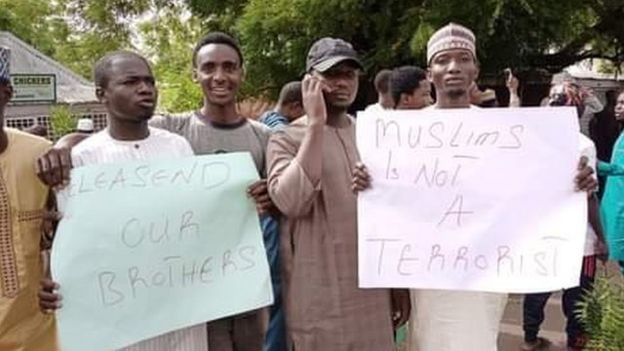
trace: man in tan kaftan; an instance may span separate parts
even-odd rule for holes
[[[306,115],[272,136],[268,146],[269,192],[274,202],[283,214],[281,240],[282,257],[285,275],[285,293],[287,328],[295,351],[331,350],[384,351],[393,349],[393,312],[390,289],[359,289],[357,270],[357,242],[356,197],[351,189],[353,167],[359,160],[355,142],[355,120],[345,112],[354,101],[358,85],[358,75],[361,65],[351,45],[340,39],[324,38],[313,44],[307,59],[307,74],[302,84],[303,99]],[[395,311],[396,320],[409,316],[409,310]]]
[[[9,78],[9,50],[0,46],[0,351],[57,351],[55,323],[53,316],[43,314],[39,309],[37,303],[37,293],[39,289],[39,282],[43,274],[41,254],[42,232],[42,223],[49,193],[48,188],[36,177],[35,166],[37,158],[50,147],[50,143],[45,139],[14,129],[4,127],[4,112],[13,92]]]

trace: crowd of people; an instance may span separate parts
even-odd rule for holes
[[[177,330],[128,346],[122,350],[231,351],[394,350],[396,330],[408,323],[408,350],[433,351],[496,350],[500,324],[507,300],[507,294],[481,292],[358,288],[357,196],[374,182],[360,159],[355,140],[356,118],[347,112],[355,100],[364,67],[352,45],[344,40],[326,37],[315,42],[308,51],[304,79],[283,86],[276,107],[256,121],[239,116],[236,107],[236,96],[244,77],[244,58],[236,39],[225,33],[211,32],[196,44],[191,62],[194,78],[203,94],[201,109],[178,115],[154,115],[158,94],[152,70],[146,58],[129,51],[115,51],[101,58],[94,67],[95,95],[108,111],[108,128],[93,134],[80,131],[60,139],[54,146],[44,139],[9,128],[0,130],[0,283],[0,349],[10,351],[58,350],[53,311],[63,307],[59,287],[44,270],[48,258],[45,251],[53,244],[53,223],[60,216],[54,212],[54,190],[68,183],[71,167],[176,156],[202,155],[242,151],[250,153],[261,179],[246,190],[256,204],[270,267],[275,301],[272,306]],[[366,110],[462,109],[497,106],[496,96],[492,90],[481,91],[476,84],[479,72],[475,37],[470,29],[452,23],[437,30],[427,42],[427,69],[407,65],[379,72],[374,81],[380,100]],[[596,260],[608,257],[624,262],[624,178],[624,138],[620,135],[610,155],[597,158],[593,141],[579,134],[581,158],[575,179],[566,179],[588,195],[587,243],[579,287],[566,290],[563,294],[568,350],[581,350],[588,338],[573,311],[583,289],[590,289],[596,269]],[[543,349],[550,341],[539,336],[539,328],[544,318],[544,305],[551,293],[526,295],[524,305],[525,343],[517,347],[526,351]],[[575,106],[582,119],[590,93],[568,80],[553,85],[547,100],[549,106]],[[11,96],[7,49],[0,49],[0,118]],[[618,121],[624,120],[624,91],[607,108],[612,108]],[[519,107],[518,80],[510,74],[508,81],[512,106]],[[593,171],[607,177],[601,207],[595,192],[599,186]]]

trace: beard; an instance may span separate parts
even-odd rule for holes
[[[467,90],[466,89],[456,88],[455,89],[451,89],[446,92],[446,95],[452,100],[456,100],[460,98],[465,96],[467,94]]]
[[[348,110],[348,109],[353,103],[353,101],[338,101],[332,100],[332,98],[325,93],[323,93],[325,101],[325,104],[328,111],[339,112]]]
[[[328,113],[331,114],[338,114],[346,112],[351,105],[352,104],[342,103],[335,103],[327,101],[326,102],[326,108]]]

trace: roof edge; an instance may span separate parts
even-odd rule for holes
[[[12,33],[8,31],[0,31],[0,37],[7,36],[11,40],[22,46],[25,49],[31,54],[39,58],[58,69],[79,82],[84,85],[93,86],[93,82],[86,79],[63,65],[59,62],[41,52]]]

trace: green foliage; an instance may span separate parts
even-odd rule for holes
[[[624,70],[624,64],[619,65],[621,66],[616,66],[616,64],[610,61],[600,60],[597,64],[598,68],[598,72],[606,74],[612,74],[618,73],[620,76]]]
[[[300,76],[304,70],[306,53],[312,43],[317,39],[324,36],[340,37],[350,41],[361,54],[367,71],[374,72],[383,67],[389,67],[414,61],[408,44],[418,24],[414,19],[419,10],[420,1],[405,1],[401,0],[379,1],[346,0],[338,1],[312,0],[249,0],[236,24],[236,31],[242,41],[247,63],[249,82],[255,89],[254,94],[267,92],[274,97],[283,84]]]
[[[201,21],[196,17],[191,17],[189,13],[185,13],[185,6],[170,6],[157,9],[153,17],[140,24],[139,28],[146,45],[146,55],[154,60],[154,72],[159,84],[159,110],[172,113],[197,109],[201,104],[203,97],[201,91],[192,78],[192,52],[195,44],[203,34]]]
[[[150,5],[150,0],[117,0],[113,1],[67,0],[50,1],[42,0],[0,0],[0,30],[8,30],[37,49],[61,62],[74,71],[90,80],[93,63],[105,53],[112,50],[131,47],[130,38],[130,29],[127,21],[129,17],[138,15],[148,10]]]
[[[240,39],[246,62],[246,79],[242,91],[243,95],[275,97],[280,87],[288,81],[299,78],[304,69],[307,50],[313,41],[323,36],[340,37],[351,42],[361,55],[370,79],[378,69],[407,64],[426,65],[425,58],[427,40],[434,30],[451,21],[469,26],[476,34],[482,76],[499,77],[506,66],[519,71],[545,70],[553,72],[586,58],[600,58],[613,63],[613,67],[621,67],[624,55],[624,0],[578,0],[556,1],[528,0],[193,0],[19,0],[0,0],[0,29],[9,30],[84,76],[90,77],[93,63],[106,52],[122,48],[138,49],[147,54],[155,63],[155,71],[161,85],[163,99],[161,106],[170,111],[190,107],[199,102],[201,95],[190,77],[190,49],[203,32],[222,30],[237,35]]]
[[[50,115],[51,133],[55,138],[59,138],[66,134],[70,133],[75,130],[76,126],[77,120],[72,114],[71,108],[65,105],[58,105],[53,107],[52,111]]]
[[[580,309],[579,313],[588,332],[590,339],[587,349],[595,351],[619,351],[624,350],[624,286],[620,284],[616,285],[605,278],[600,278],[595,281],[594,289],[586,294],[582,303],[580,303]]]
[[[544,2],[540,0],[483,0],[475,1],[455,0],[408,1],[402,0],[249,0],[245,1],[189,0],[192,12],[226,28],[231,28],[232,14],[239,14],[232,31],[240,37],[248,65],[248,82],[246,92],[253,95],[265,93],[274,96],[281,85],[300,76],[304,68],[306,52],[313,41],[323,36],[336,36],[350,41],[362,56],[369,78],[381,68],[410,64],[425,66],[426,46],[428,38],[437,28],[451,21],[463,24],[471,28],[477,36],[478,52],[483,76],[502,76],[503,68],[512,67],[516,70],[544,69],[554,72],[587,57],[607,57],[613,61],[624,60],[624,25],[615,19],[624,17],[624,3],[613,0],[594,1],[570,0],[563,2]]]
[[[67,25],[72,29],[64,33],[65,37],[59,38],[60,45],[54,57],[74,71],[89,79],[92,79],[92,68],[96,61],[107,52],[122,49],[133,49],[130,24],[139,16],[149,10],[152,4],[152,0],[109,0],[105,1],[85,0],[58,0],[56,10],[57,14],[67,20]]]
[[[58,51],[57,45],[59,42],[58,37],[70,30],[64,21],[56,15],[56,8],[49,1],[37,0],[23,0],[19,1],[9,0],[0,0],[0,30],[8,31],[21,38],[21,39],[34,46],[47,55],[55,55]]]

